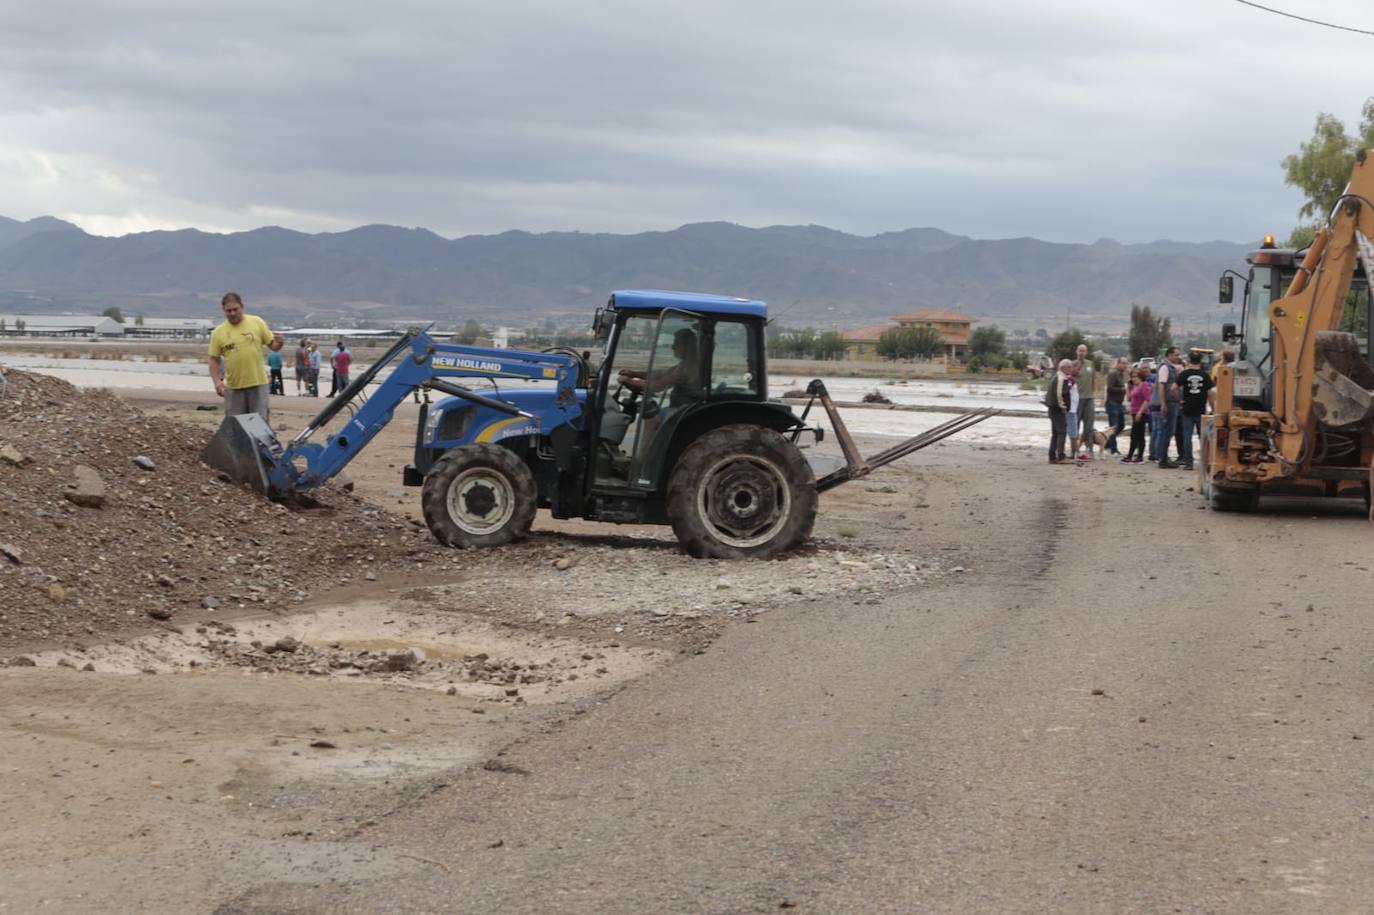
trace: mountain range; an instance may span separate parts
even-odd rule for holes
[[[338,233],[307,234],[273,226],[223,235],[188,229],[107,237],[91,235],[69,222],[46,216],[22,222],[0,216],[0,309],[55,313],[114,305],[152,315],[216,314],[222,291],[240,290],[251,309],[279,319],[455,320],[473,317],[512,324],[585,317],[616,288],[662,288],[707,291],[765,299],[782,322],[842,326],[879,320],[912,308],[951,308],[1015,324],[1065,317],[1123,323],[1133,302],[1179,317],[1195,317],[1215,308],[1216,279],[1224,268],[1241,266],[1249,245],[1228,242],[1052,243],[1032,238],[976,239],[926,227],[862,237],[815,225],[750,228],[723,222],[691,224],[669,231],[622,234],[518,231],[447,239],[427,230],[373,224]]]

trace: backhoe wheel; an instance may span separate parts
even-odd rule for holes
[[[496,444],[481,443],[455,447],[438,460],[423,484],[422,508],[429,529],[440,542],[452,547],[487,547],[505,544],[528,534],[537,506],[537,492],[533,476],[528,466],[508,448]]]
[[[682,453],[672,473],[668,487],[667,510],[674,532],[688,553],[696,557],[727,558],[767,558],[797,546],[808,538],[814,525],[817,502],[814,473],[796,446],[771,429],[750,425],[728,425],[702,435]]]

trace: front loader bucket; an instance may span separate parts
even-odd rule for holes
[[[227,416],[200,456],[201,461],[225,473],[235,482],[248,484],[264,495],[273,495],[272,474],[276,458],[282,453],[282,448],[268,424],[257,413]]]

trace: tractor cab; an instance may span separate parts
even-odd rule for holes
[[[1242,294],[1242,321],[1239,328],[1230,323],[1221,325],[1223,341],[1237,348],[1234,364],[1233,395],[1239,405],[1249,409],[1269,409],[1272,403],[1271,380],[1274,372],[1270,328],[1270,305],[1286,294],[1306,254],[1306,249],[1278,248],[1272,235],[1266,235],[1260,248],[1247,254],[1248,272],[1245,276],[1228,270],[1220,277],[1218,302],[1228,305],[1234,301],[1234,277],[1244,280]],[[1374,366],[1374,338],[1369,285],[1363,269],[1357,266],[1339,330],[1355,335],[1363,358]]]
[[[709,426],[721,425],[723,414],[747,413],[782,431],[797,423],[790,409],[768,404],[764,336],[766,306],[758,300],[654,290],[616,291],[596,316],[593,328],[605,347],[592,390],[588,392],[589,424],[594,443],[591,483],[605,495],[660,491],[677,452],[701,430],[710,414]]]

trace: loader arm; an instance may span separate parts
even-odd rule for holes
[[[245,417],[227,417],[202,458],[241,482],[249,482],[276,499],[317,487],[337,475],[392,420],[396,409],[416,388],[427,387],[529,420],[533,427],[542,431],[580,419],[581,410],[574,390],[580,365],[573,356],[476,347],[435,341],[426,330],[413,329],[405,333],[381,358],[352,382],[283,447],[255,414]],[[461,378],[480,378],[554,381],[557,392],[544,410],[529,414],[502,400],[481,395],[452,380]],[[321,443],[311,439],[339,413],[349,411],[349,419]],[[370,394],[368,388],[390,366],[390,370]],[[244,471],[255,463],[258,474]]]
[[[1274,360],[1273,413],[1278,423],[1271,454],[1274,462],[1266,467],[1265,478],[1287,477],[1302,472],[1312,460],[1320,411],[1315,401],[1319,371],[1325,366],[1317,343],[1340,327],[1357,260],[1363,258],[1367,274],[1373,276],[1369,240],[1374,237],[1374,158],[1361,149],[1344,195],[1339,199],[1331,226],[1319,229],[1298,272],[1286,294],[1270,305]]]

